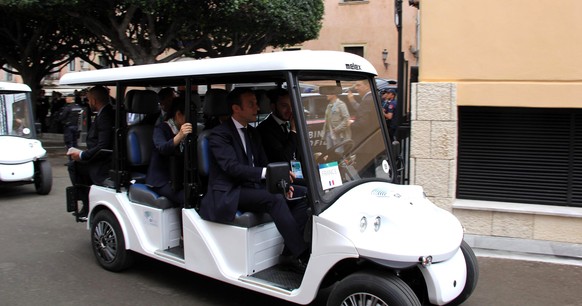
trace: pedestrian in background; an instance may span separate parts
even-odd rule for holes
[[[41,90],[39,95],[37,99],[36,112],[36,121],[40,123],[41,125],[41,132],[47,132],[48,128],[47,127],[47,116],[49,112],[50,106],[49,99],[45,95],[45,90]]]
[[[396,113],[397,102],[396,95],[396,89],[389,88],[391,89],[383,89],[381,92],[382,101],[383,105],[382,106],[384,115],[389,131],[390,139],[394,140],[395,135],[398,125],[397,126]]]
[[[63,129],[61,124],[59,120],[61,109],[66,105],[65,98],[64,99],[61,92],[53,91],[51,99],[50,110],[49,125],[49,133],[62,133]]]
[[[79,137],[79,131],[78,129],[79,125],[80,113],[84,110],[79,104],[75,103],[76,97],[72,95],[68,95],[65,100],[66,100],[66,104],[61,111],[59,116],[59,120],[63,126],[63,132],[64,142],[67,150],[72,147],[77,147],[77,140]]]
[[[329,149],[351,138],[350,123],[350,115],[346,104],[334,94],[325,95],[328,103],[325,113],[325,121],[323,127],[322,132],[326,141],[326,148]],[[338,154],[343,152],[343,148],[340,147],[335,150],[339,150]]]

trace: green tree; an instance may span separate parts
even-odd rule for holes
[[[261,52],[266,47],[291,45],[316,38],[320,30],[323,13],[323,0],[317,0],[133,0],[0,0],[0,38],[3,42],[0,48],[0,64],[5,70],[21,75],[26,83],[37,90],[43,77],[59,70],[76,57],[80,57],[99,69],[103,63],[96,60],[96,53],[106,58],[105,66],[114,67],[170,61],[183,56],[198,58],[228,56]],[[6,68],[7,63],[12,69]]]
[[[267,46],[280,46],[294,44],[317,37],[320,29],[323,12],[323,0],[209,0],[205,1],[187,0],[127,0],[123,1],[107,0],[60,0],[62,4],[68,6],[66,11],[95,35],[102,45],[102,49],[109,57],[109,61],[115,65],[141,64],[170,61],[183,56],[188,56],[197,58],[226,56],[261,52]],[[114,58],[118,51],[123,54],[123,58]],[[174,52],[163,54],[171,48]]]
[[[94,44],[88,39],[81,40],[78,38],[84,36],[81,29],[70,26],[70,21],[62,17],[58,10],[53,10],[54,7],[23,3],[16,4],[3,2],[0,6],[0,57],[0,68],[7,72],[20,75],[25,83],[31,86],[33,99],[37,98],[40,88],[41,80],[46,76],[59,71],[79,54],[84,54],[95,48]]]

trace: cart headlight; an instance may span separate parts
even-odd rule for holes
[[[363,216],[360,221],[360,231],[363,232],[364,232],[367,226],[367,218],[364,216]]]
[[[377,233],[379,231],[381,224],[381,220],[380,216],[377,216],[374,221],[374,229]]]
[[[426,267],[432,264],[432,260],[433,260],[432,256],[428,255],[430,256],[423,256],[419,257],[419,263],[424,267]]]

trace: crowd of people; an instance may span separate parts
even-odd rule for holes
[[[47,96],[45,90],[41,90],[38,98],[36,102],[36,122],[40,123],[41,132],[56,133],[64,133],[67,126],[71,125],[70,119],[62,113],[66,111],[68,106],[75,106],[77,112],[84,110],[88,111],[89,109],[87,94],[87,90],[75,90],[74,93],[65,95],[58,91],[52,91],[51,95]]]

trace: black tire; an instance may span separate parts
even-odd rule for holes
[[[327,306],[353,306],[362,305],[385,306],[389,305],[408,306],[420,306],[421,304],[417,297],[410,287],[402,280],[395,276],[387,273],[381,273],[373,271],[361,271],[353,274],[340,281],[332,291],[328,299]]]
[[[473,251],[469,245],[463,240],[460,247],[465,258],[466,265],[467,269],[467,277],[465,286],[463,290],[459,296],[446,305],[453,306],[460,305],[470,297],[477,285],[478,280],[479,276],[479,268],[477,259]]]
[[[52,168],[50,162],[47,160],[39,160],[34,163],[35,167],[34,179],[34,183],[37,194],[43,195],[47,195],[51,191],[52,187]]]
[[[128,268],[133,264],[133,253],[125,248],[125,243],[123,233],[119,224],[116,218],[110,210],[100,210],[91,221],[91,241],[94,254],[99,264],[108,271],[118,272]]]

